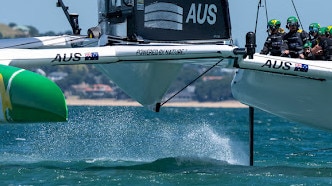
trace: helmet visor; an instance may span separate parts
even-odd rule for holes
[[[296,26],[297,28],[298,24],[299,23],[293,22],[291,23],[286,24],[289,26],[287,27],[291,27]]]
[[[280,25],[268,25],[268,29],[273,30],[279,29]]]
[[[312,33],[318,33],[318,28],[314,27],[309,27],[309,32]]]

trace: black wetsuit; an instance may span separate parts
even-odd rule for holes
[[[332,38],[327,38],[323,39],[320,43],[321,43],[321,48],[322,46],[324,60],[332,61]]]
[[[303,46],[305,42],[309,39],[309,35],[304,31],[299,31],[299,30],[295,32],[288,32],[288,33],[284,35],[284,39],[283,39],[286,44],[287,48],[290,52],[289,57],[296,58],[298,58],[300,54],[303,54]]]
[[[269,35],[266,40],[264,44],[264,46],[260,53],[260,54],[264,54],[266,55],[270,53],[270,55],[275,56],[280,56],[285,49],[286,47],[283,41],[284,33],[277,32],[277,33]]]

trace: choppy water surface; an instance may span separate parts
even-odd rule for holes
[[[83,184],[87,185],[104,184],[137,185],[213,185],[217,184],[232,185],[321,185],[332,184],[332,152],[331,147],[332,133],[311,128],[256,110],[255,119],[255,167],[248,166],[248,109],[188,108],[162,108],[161,113],[155,113],[140,107],[78,107],[69,107],[69,122],[63,123],[14,124],[0,126],[1,137],[0,142],[0,182],[6,185],[36,185],[40,184],[57,185],[68,185]]]

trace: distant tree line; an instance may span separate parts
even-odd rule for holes
[[[64,35],[64,34],[68,35],[72,34],[72,31],[68,30],[69,31],[61,32],[57,33],[53,31],[48,31],[44,33],[40,33],[38,29],[35,27],[30,25],[24,26],[17,25],[17,24],[12,22],[7,25],[11,29],[12,33],[8,35],[10,36],[5,36],[5,34],[3,34],[1,28],[0,31],[0,39],[11,38],[16,38],[29,37],[48,36]]]
[[[221,68],[217,67],[213,69],[208,72],[202,77],[198,79],[192,83],[193,79],[194,80],[202,74],[202,69],[207,68],[197,65],[185,65],[184,67],[170,88],[170,92],[174,92],[184,87],[190,83],[195,87],[195,96],[197,100],[201,102],[214,101],[220,101],[233,99],[230,86],[233,78],[234,74],[233,72],[223,72]],[[217,77],[221,77],[221,79],[209,80],[204,80],[205,76]]]

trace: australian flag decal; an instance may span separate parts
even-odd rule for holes
[[[295,67],[294,71],[308,72],[309,68],[309,66],[305,64],[298,63],[294,65],[296,66]]]
[[[85,60],[99,60],[99,56],[98,52],[87,52],[89,53],[85,53]]]

